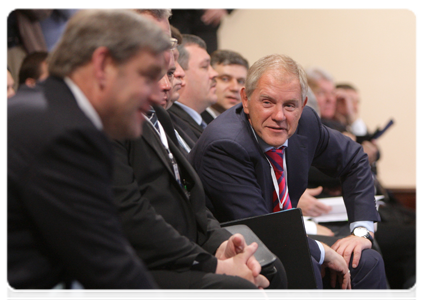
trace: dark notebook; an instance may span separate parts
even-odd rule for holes
[[[282,261],[287,275],[289,289],[315,289],[316,285],[309,247],[303,221],[301,209],[295,208],[274,213],[247,218],[226,222],[221,224],[222,227],[241,224],[247,225],[267,247],[272,252]]]

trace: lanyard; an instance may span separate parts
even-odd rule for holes
[[[283,168],[284,172],[283,174],[285,178],[285,182],[287,193],[286,191],[285,196],[281,201],[279,193],[279,187],[276,176],[273,166],[265,154],[264,155],[270,166],[272,181],[276,192],[276,196],[277,196],[280,208],[282,210],[289,194],[288,187],[288,183],[287,172],[285,154],[284,152],[283,159]],[[258,144],[260,145],[257,138],[256,134],[253,128],[251,128]]]

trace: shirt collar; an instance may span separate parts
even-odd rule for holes
[[[179,105],[182,109],[190,115],[198,125],[202,125],[201,124],[203,120],[200,114],[191,108],[177,101],[173,104],[175,104]]]
[[[64,80],[65,82],[68,86],[76,100],[77,103],[79,107],[87,117],[87,118],[91,120],[91,121],[98,130],[102,130],[103,126],[100,118],[98,114],[90,102],[84,94],[80,89],[69,77],[65,77]]]

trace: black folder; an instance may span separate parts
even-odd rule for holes
[[[316,284],[313,267],[302,215],[301,209],[296,208],[273,213],[221,223],[221,227],[243,224],[248,226],[268,248],[272,252],[282,261],[287,275],[289,289],[316,289]]]

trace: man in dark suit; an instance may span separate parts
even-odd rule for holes
[[[40,86],[21,93],[8,101],[8,281],[12,288],[41,288],[66,287],[71,280],[76,280],[85,288],[115,288],[136,289],[158,287],[153,279],[125,237],[113,203],[111,185],[113,160],[110,138],[134,138],[139,136],[144,118],[142,113],[148,110],[149,104],[147,100],[156,89],[157,83],[164,71],[164,51],[170,48],[170,41],[156,25],[130,11],[100,11],[82,10],[70,20],[62,39],[51,55],[49,66],[50,77]]]
[[[180,98],[168,110],[175,125],[184,130],[187,135],[195,142],[197,141],[207,124],[201,116],[205,109],[217,101],[216,90],[216,84],[215,77],[218,75],[210,65],[210,57],[206,50],[206,43],[200,38],[193,35],[183,34],[182,44],[178,46],[179,54],[178,62],[185,71],[185,79],[186,85],[180,91]]]
[[[208,124],[215,119],[215,118],[228,109],[241,102],[240,93],[241,88],[244,87],[248,69],[249,67],[248,61],[238,53],[230,50],[216,50],[211,55],[211,64],[213,68],[218,74],[216,78],[216,90],[217,102],[206,109],[201,115],[204,121]]]
[[[343,256],[351,271],[352,288],[386,288],[383,261],[378,253],[371,249],[373,234],[373,222],[380,221],[375,206],[372,177],[366,155],[362,151],[359,145],[339,133],[322,126],[318,117],[306,104],[307,85],[304,70],[290,58],[282,55],[270,55],[259,60],[249,69],[246,85],[241,91],[242,103],[223,113],[219,118],[219,122],[212,122],[189,154],[189,158],[202,180],[209,201],[208,205],[219,221],[224,221],[268,213],[279,210],[287,203],[295,207],[307,186],[308,170],[312,164],[328,174],[343,178],[344,197],[352,230],[359,227],[364,233],[360,237],[358,232],[336,242],[332,248]],[[279,168],[283,169],[282,181],[272,180],[275,168],[267,158],[266,151],[275,151],[282,146],[286,149]],[[274,190],[287,191],[284,198],[274,198]],[[332,254],[332,249],[322,244],[325,254]],[[281,188],[280,184],[283,180],[288,183]],[[345,279],[345,269],[342,270]]]

